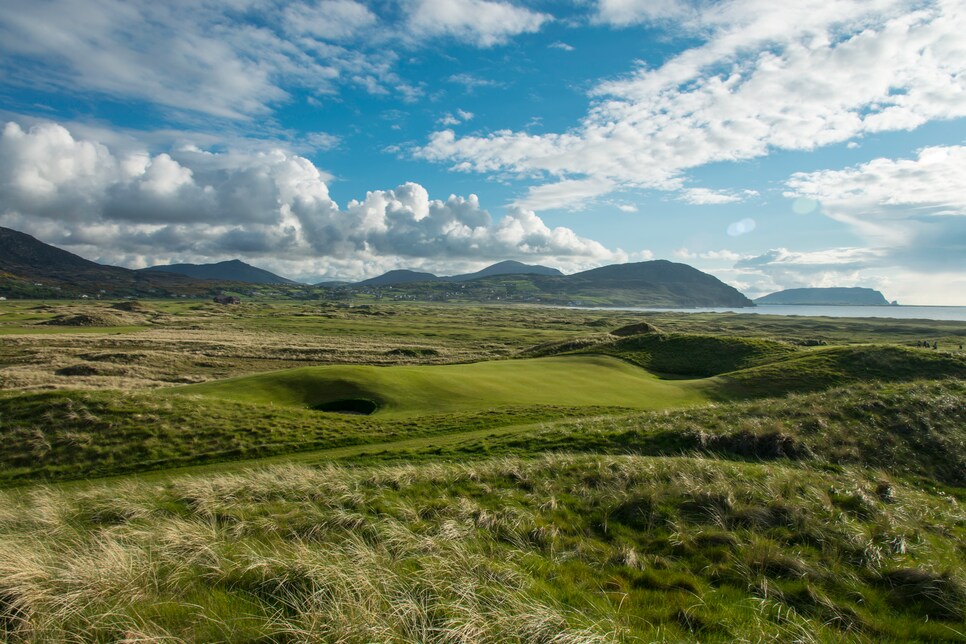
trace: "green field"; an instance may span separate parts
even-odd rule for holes
[[[663,380],[636,366],[610,356],[568,356],[526,360],[498,361],[454,365],[377,367],[361,366],[339,366],[303,368],[217,381],[175,389],[172,393],[208,396],[243,402],[316,408],[346,399],[362,399],[374,402],[380,415],[408,415],[522,406],[602,406],[647,409],[671,408],[705,401],[704,389],[708,386],[697,381]]]
[[[197,301],[0,303],[0,539],[0,639],[5,641],[488,642],[966,642],[966,356],[958,349],[966,324],[910,320],[861,320],[366,302],[354,306],[268,300],[224,308]],[[923,337],[940,341],[940,351],[914,347]]]

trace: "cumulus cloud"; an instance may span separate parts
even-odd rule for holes
[[[0,224],[24,231],[102,261],[137,266],[173,261],[208,261],[240,256],[270,267],[281,266],[287,275],[359,277],[387,267],[461,266],[505,259],[537,260],[572,269],[628,260],[626,252],[609,249],[564,227],[550,228],[532,211],[515,207],[497,221],[481,206],[476,196],[431,199],[424,187],[411,182],[390,190],[374,190],[340,208],[328,193],[327,176],[306,159],[281,150],[213,153],[187,144],[157,155],[135,150],[116,151],[104,143],[78,138],[61,125],[46,122],[27,129],[12,121],[4,126],[0,140]]]
[[[866,286],[880,289],[890,298],[909,304],[961,303],[966,281],[961,272],[966,251],[966,146],[934,146],[921,149],[914,159],[880,158],[848,168],[795,173],[787,180],[785,196],[793,201],[793,210],[804,217],[821,213],[850,227],[869,246],[836,248],[819,251],[802,252],[781,248],[737,259],[731,271],[716,271],[716,275],[749,292],[762,294],[785,288],[827,286]]]
[[[687,170],[715,162],[745,160],[764,156],[775,150],[809,150],[875,132],[913,128],[928,121],[966,116],[966,101],[962,100],[966,75],[966,14],[957,0],[929,0],[913,3],[896,0],[806,0],[792,5],[761,0],[734,0],[683,15],[681,24],[706,40],[655,68],[643,67],[626,77],[602,83],[592,90],[593,104],[581,122],[568,131],[536,135],[503,129],[484,136],[457,136],[450,130],[433,132],[417,156],[478,172],[509,172],[548,177],[555,182],[588,177],[611,182],[616,190],[630,186],[672,190],[684,190]],[[662,3],[613,2],[600,4],[630,16]],[[679,3],[668,3],[658,17],[675,17]]]
[[[418,37],[449,36],[474,43],[483,47],[488,47],[506,42],[511,36],[538,31],[542,25],[550,19],[549,15],[537,12],[506,2],[491,0],[412,0],[406,4],[409,11],[408,23],[412,33]]]
[[[933,258],[937,244],[947,247],[941,258],[966,257],[966,146],[937,146],[921,149],[916,159],[895,159],[879,158],[851,168],[794,174],[787,182],[787,198],[807,199],[820,203],[824,213],[851,226],[870,241],[896,248],[915,246],[927,251]]]

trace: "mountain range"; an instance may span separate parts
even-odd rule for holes
[[[203,294],[211,286],[181,275],[135,271],[124,268],[99,264],[40,241],[30,235],[8,228],[0,227],[0,294],[18,297],[56,297],[60,296],[103,293],[111,296],[142,295],[167,296],[178,294]]]
[[[410,283],[438,281],[445,282],[462,282],[503,275],[539,275],[564,276],[558,269],[537,265],[529,265],[517,261],[509,260],[494,264],[474,273],[462,274],[450,276],[437,276],[431,273],[408,270],[393,270],[376,277],[358,282],[360,286],[386,286]]]
[[[317,286],[320,296],[352,294],[356,289],[375,289],[377,295],[411,299],[459,299],[475,301],[512,301],[567,305],[667,307],[755,306],[743,294],[710,275],[684,264],[656,260],[652,261],[607,266],[569,275],[552,268],[509,261],[496,264],[477,272],[444,277],[412,271],[394,271],[356,284]],[[209,295],[223,288],[239,288],[243,283],[281,287],[298,286],[300,292],[309,288],[237,260],[203,265],[182,264],[137,270],[99,264],[42,242],[24,233],[0,227],[0,295],[16,297],[75,297],[85,294],[102,294],[108,297],[137,296]]]
[[[354,286],[391,288],[394,296],[412,299],[492,299],[562,305],[688,308],[701,307],[751,307],[755,304],[734,288],[688,265],[662,260],[612,265],[568,275],[541,266],[531,267],[517,263],[503,263],[474,275],[441,278],[431,274],[411,271],[393,271]],[[521,272],[527,268],[538,272]]]

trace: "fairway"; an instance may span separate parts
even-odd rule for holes
[[[181,387],[170,391],[176,394],[195,394],[245,402],[316,408],[341,400],[366,400],[374,402],[380,415],[404,415],[530,405],[604,406],[650,409],[677,407],[705,401],[706,382],[695,380],[662,380],[642,369],[610,356],[582,355],[453,365],[373,367],[369,366],[329,366],[300,368]]]

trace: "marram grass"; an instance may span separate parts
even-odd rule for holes
[[[966,518],[959,497],[921,491],[876,472],[848,468],[838,472],[692,458],[557,455],[528,460],[510,458],[463,464],[352,468],[281,466],[158,484],[130,482],[70,491],[39,487],[0,496],[0,629],[9,641],[627,642],[634,641],[963,641],[966,605]]]

